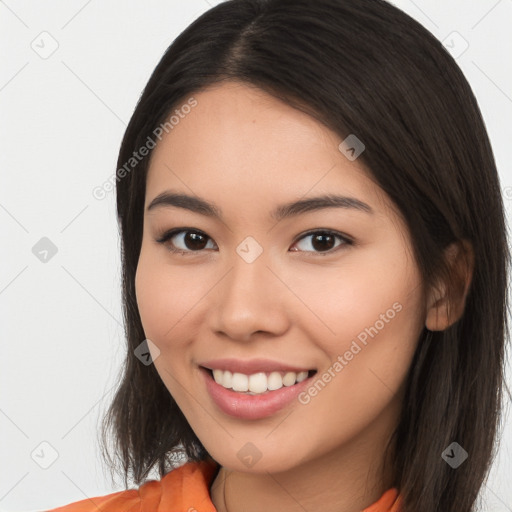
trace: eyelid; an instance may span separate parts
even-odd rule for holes
[[[160,244],[165,245],[168,240],[173,237],[184,232],[191,232],[202,235],[208,239],[213,241],[214,240],[201,230],[195,228],[189,227],[182,227],[178,228],[173,228],[169,230],[164,231],[162,235],[155,239],[156,242]],[[200,250],[196,251],[186,250],[175,248],[167,248],[172,253],[177,253],[183,255],[192,255],[196,253],[198,254],[204,252],[204,250]]]
[[[329,228],[314,228],[298,235],[291,246],[294,245],[306,237],[317,234],[324,234],[331,235],[342,240],[342,243],[334,248],[326,251],[291,251],[294,252],[300,252],[311,255],[321,255],[325,256],[333,254],[343,247],[348,246],[355,245],[355,242],[353,238],[336,230]],[[157,243],[164,244],[171,238],[184,232],[192,232],[203,236],[212,241],[217,245],[212,238],[200,229],[189,227],[178,227],[166,231],[155,240]],[[186,250],[175,248],[168,248],[169,252],[185,255],[199,254],[205,251],[203,249],[195,251],[191,250]]]
[[[312,235],[321,233],[322,234],[326,234],[335,236],[341,239],[348,244],[354,244],[355,242],[353,238],[343,233],[333,229],[329,228],[314,228],[298,235],[294,243],[294,244],[306,237]]]

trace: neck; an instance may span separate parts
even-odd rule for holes
[[[377,501],[386,490],[393,486],[390,468],[384,467],[384,449],[390,434],[379,436],[374,430],[382,430],[382,418],[377,418],[375,422],[348,443],[285,471],[272,473],[256,473],[231,470],[221,467],[211,487],[211,498],[218,512],[261,512],[261,510],[279,510],[283,512],[303,512],[307,510],[311,512],[359,512]]]

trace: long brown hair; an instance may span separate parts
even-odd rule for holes
[[[169,114],[194,93],[227,79],[255,85],[290,105],[310,114],[344,138],[354,132],[367,146],[360,159],[406,219],[417,264],[426,285],[431,286],[439,276],[449,276],[442,251],[453,242],[468,240],[474,250],[474,271],[463,315],[447,330],[422,333],[405,385],[406,391],[400,420],[393,437],[398,449],[393,453],[394,485],[401,491],[404,512],[471,512],[495,454],[501,412],[508,305],[506,292],[510,258],[499,178],[490,144],[477,102],[461,70],[439,41],[420,24],[384,0],[227,0],[203,14],[179,35],[163,56],[146,85],[130,121],[119,152],[117,180],[117,210],[122,242],[122,288],[127,350],[119,386],[103,424],[104,454],[110,465],[139,485],[156,465],[161,476],[173,468],[173,453],[181,447],[191,461],[209,457],[152,365],[142,365],[133,352],[145,338],[137,306],[134,283],[143,230],[143,211],[149,155],[133,164],[133,153],[153,139]],[[455,440],[470,456],[458,469],[451,468],[440,455]],[[113,433],[115,462],[107,452],[108,432]]]

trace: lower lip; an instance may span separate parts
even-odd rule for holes
[[[271,416],[284,408],[292,402],[310,383],[314,375],[298,383],[291,386],[284,386],[278,390],[268,391],[262,394],[254,395],[250,395],[230,390],[215,382],[210,372],[204,368],[200,368],[202,374],[205,380],[207,390],[214,403],[226,414],[242,419],[254,420]]]

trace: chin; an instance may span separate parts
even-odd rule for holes
[[[286,453],[277,453],[272,449],[272,453],[265,456],[265,451],[271,451],[270,447],[259,450],[254,444],[249,441],[232,452],[228,453],[224,450],[220,451],[216,450],[211,451],[205,446],[214,460],[227,470],[232,471],[254,474],[264,474],[285,472],[303,464],[304,460],[298,457],[295,450],[293,459]]]

